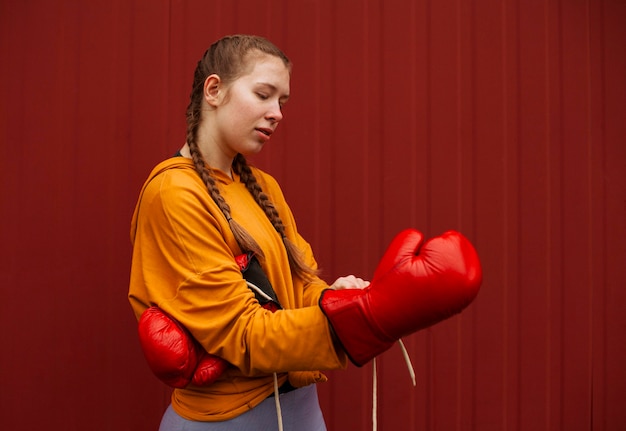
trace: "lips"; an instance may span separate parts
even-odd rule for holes
[[[256,128],[256,130],[265,135],[269,137],[273,132],[273,130],[269,128]]]

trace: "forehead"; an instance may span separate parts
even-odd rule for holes
[[[290,80],[290,71],[287,65],[278,57],[266,54],[252,55],[248,60],[248,67],[246,73],[239,78],[245,80],[253,84],[268,84],[275,87],[282,92],[288,93]]]

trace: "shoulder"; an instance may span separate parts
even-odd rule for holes
[[[172,192],[180,192],[181,190],[191,190],[204,189],[204,185],[196,172],[192,161],[182,157],[175,157],[163,161],[154,167],[147,179],[143,187],[144,193],[149,192],[161,194]]]
[[[197,176],[194,167],[193,162],[189,159],[181,157],[172,157],[174,158],[167,159],[161,162],[154,167],[148,177],[147,182],[149,182],[155,179],[174,178],[182,179],[193,175]]]
[[[159,163],[152,171],[143,186],[139,199],[138,205],[148,211],[157,211],[175,215],[193,211],[213,211],[212,201],[204,183],[196,172],[193,163],[188,159],[177,157]]]

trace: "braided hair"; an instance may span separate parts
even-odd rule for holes
[[[205,162],[204,157],[197,143],[197,135],[201,120],[204,81],[210,74],[217,74],[225,84],[231,83],[246,72],[250,66],[248,57],[255,52],[272,55],[281,59],[287,67],[291,67],[290,61],[282,51],[270,42],[262,37],[246,35],[235,35],[225,37],[212,44],[198,63],[195,71],[190,100],[186,113],[187,125],[186,141],[196,170],[204,183],[211,197],[223,213],[240,248],[245,252],[252,252],[263,260],[265,254],[252,236],[237,222],[232,218],[230,207],[220,192],[212,172]],[[233,161],[232,169],[240,178],[257,203],[262,209],[282,239],[287,253],[291,270],[298,276],[306,280],[316,275],[317,271],[306,263],[301,252],[293,242],[287,238],[284,225],[274,205],[261,188],[243,154],[237,154]]]

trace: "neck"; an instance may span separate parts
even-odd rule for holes
[[[232,164],[235,157],[228,158],[223,155],[220,157],[216,157],[211,151],[207,149],[203,149],[202,146],[199,146],[202,156],[207,164],[213,169],[219,170],[221,171],[232,179]],[[189,146],[186,142],[180,150],[182,156],[190,159],[192,158]]]

